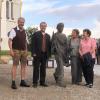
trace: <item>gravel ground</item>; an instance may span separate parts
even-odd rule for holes
[[[32,86],[29,88],[22,88],[19,86],[20,82],[20,67],[18,67],[17,80],[16,79],[18,88],[17,90],[13,90],[10,88],[11,82],[11,65],[0,65],[0,100],[100,100],[100,76],[96,76],[95,74],[94,87],[90,89],[84,86],[82,86],[72,85],[71,82],[70,68],[66,68],[65,71],[65,82],[67,86],[66,88],[63,88],[56,86],[53,76],[54,69],[52,68],[48,68],[47,71],[47,82],[49,86],[50,87],[44,88],[39,86],[38,88],[34,89]],[[27,75],[28,80],[27,80],[30,84],[31,85],[32,85],[32,68],[30,65],[27,69],[28,75]],[[84,81],[84,77],[83,79],[83,83],[82,84],[86,83]],[[100,68],[99,69],[100,71]]]

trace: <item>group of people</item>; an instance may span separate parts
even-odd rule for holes
[[[41,22],[40,25],[40,30],[36,32],[32,35],[31,42],[31,54],[33,58],[33,87],[35,88],[39,87],[37,86],[39,85],[43,87],[48,87],[48,85],[46,83],[46,68],[47,62],[49,58],[51,55],[52,53],[55,57],[55,59],[57,64],[57,68],[55,69],[55,73],[53,74],[57,85],[62,87],[66,87],[66,85],[64,82],[64,66],[71,66],[72,84],[77,84],[77,85],[81,84],[82,80],[82,72],[83,74],[86,82],[85,86],[92,88],[93,86],[93,80],[94,76],[93,69],[95,62],[95,57],[96,43],[95,39],[94,39],[90,37],[91,33],[92,32],[88,29],[84,29],[83,31],[83,35],[80,39],[79,34],[79,30],[77,29],[73,29],[72,32],[70,40],[69,38],[68,40],[65,34],[63,34],[64,24],[62,23],[58,23],[56,29],[57,27],[57,32],[53,34],[52,38],[51,40],[50,35],[45,32],[47,27],[47,23],[45,22]],[[13,60],[12,75],[12,81],[11,88],[13,89],[17,89],[16,80],[16,75],[17,67],[19,64],[20,61],[21,67],[21,79],[20,86],[23,87],[30,87],[30,86],[26,81],[26,74],[27,58],[28,52],[27,47],[27,43],[25,30],[24,27],[25,19],[21,17],[18,19],[18,25],[10,31],[9,36],[8,44],[9,44],[10,51],[10,55],[11,55]],[[70,64],[69,62],[70,59]]]
[[[54,34],[52,38],[52,42],[51,51],[53,51],[57,63],[57,67],[54,74],[54,79],[55,77],[56,83],[60,86],[64,87],[67,85],[64,82],[64,66],[69,66],[69,55],[70,57],[71,68],[72,84],[75,84],[80,85],[82,81],[82,75],[83,73],[86,82],[85,86],[92,88],[93,86],[94,73],[93,70],[95,62],[96,54],[96,41],[95,39],[90,37],[91,35],[91,31],[89,29],[85,29],[84,28],[82,37],[79,36],[79,30],[77,29],[73,29],[72,32],[71,37],[68,41],[66,35],[62,33],[63,31],[64,25],[63,23],[59,23],[57,26],[57,33]]]

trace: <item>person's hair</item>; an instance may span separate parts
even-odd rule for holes
[[[91,35],[91,31],[89,29],[85,29],[82,31],[87,33],[90,38]]]
[[[41,22],[40,25],[44,24],[47,25],[47,23],[45,22]]]
[[[72,31],[76,32],[77,35],[79,35],[79,33],[80,33],[78,29],[73,29]]]
[[[20,18],[19,16],[18,21],[23,20],[25,23],[25,18],[21,17]]]
[[[56,28],[58,29],[60,27],[64,27],[64,23],[58,23]]]

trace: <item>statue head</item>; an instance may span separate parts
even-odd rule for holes
[[[60,33],[62,33],[62,32],[64,28],[64,23],[58,23],[56,29],[57,27],[57,31]]]

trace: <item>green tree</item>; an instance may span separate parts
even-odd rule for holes
[[[31,39],[33,34],[37,31],[38,31],[38,28],[37,27],[33,27],[32,29],[32,27],[28,27],[26,30],[27,37],[28,41],[28,50],[30,51]]]

